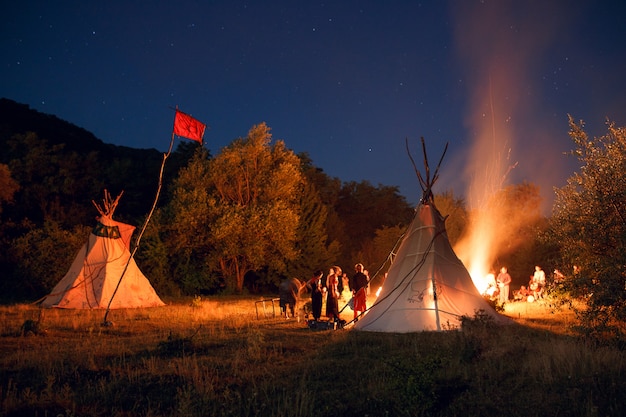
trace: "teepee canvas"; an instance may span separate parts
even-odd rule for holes
[[[115,201],[111,201],[106,192],[104,208],[96,205],[101,215],[87,241],[79,251],[74,261],[66,274],[42,302],[42,306],[73,309],[91,309],[153,307],[164,305],[147,278],[141,272],[129,250],[131,236],[135,227],[113,220],[112,215],[121,195]]]
[[[507,318],[498,314],[478,292],[466,268],[453,251],[448,239],[443,218],[434,205],[431,187],[437,177],[436,170],[432,182],[427,174],[426,181],[418,174],[423,192],[423,197],[416,209],[414,219],[405,233],[376,301],[354,325],[356,330],[401,333],[424,331],[436,331],[459,328],[462,316],[473,317],[480,310],[500,323],[508,322]]]

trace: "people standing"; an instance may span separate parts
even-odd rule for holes
[[[499,303],[503,304],[509,301],[509,291],[511,282],[511,278],[506,267],[502,267],[499,274],[496,279],[499,289]]]
[[[323,295],[321,283],[321,280],[323,276],[323,272],[321,270],[317,270],[313,273],[313,277],[307,282],[307,286],[311,292],[312,314],[315,321],[319,321],[321,317]]]
[[[339,319],[339,314],[338,301],[340,296],[339,287],[339,281],[341,278],[341,268],[337,266],[332,266],[329,271],[329,274],[326,281],[327,296],[326,303],[326,316],[331,320],[335,320],[335,321]]]
[[[366,293],[367,287],[369,283],[367,277],[363,272],[364,268],[360,262],[355,265],[355,270],[356,272],[351,281],[350,286],[353,294],[354,308],[354,319],[357,319],[360,313],[366,312]]]
[[[341,278],[342,282],[343,286],[342,284],[341,300],[345,302],[351,298],[350,285],[350,279],[347,273],[344,272]]]
[[[366,277],[367,281],[366,292],[366,296],[369,296],[370,294],[370,285],[369,287],[370,278],[369,271],[365,269],[364,268],[363,273]]]
[[[300,281],[295,278],[283,280],[279,285],[279,303],[281,310],[281,314],[287,319],[295,317],[296,306],[300,290],[302,286]]]

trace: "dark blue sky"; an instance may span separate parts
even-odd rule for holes
[[[267,122],[275,136],[296,152],[308,152],[316,165],[343,181],[368,180],[373,184],[397,185],[410,202],[416,203],[421,192],[404,144],[408,136],[419,169],[422,158],[419,137],[424,136],[433,166],[447,141],[450,145],[435,192],[450,190],[463,197],[476,173],[493,162],[489,155],[519,163],[508,176],[507,182],[534,181],[549,201],[553,186],[562,186],[574,165],[561,154],[569,149],[567,114],[586,121],[591,136],[605,134],[605,118],[626,126],[626,7],[622,1],[436,1],[419,3],[415,1],[183,1],[27,1],[4,3],[0,7],[0,95],[55,115],[90,131],[107,143],[166,151],[170,140],[175,106],[208,124],[204,145],[214,154],[259,122]],[[475,145],[486,142],[498,149],[493,153]]]

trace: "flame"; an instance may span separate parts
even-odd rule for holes
[[[466,70],[465,84],[469,100],[465,123],[472,149],[463,155],[459,165],[465,165],[465,175],[459,176],[460,186],[465,189],[469,209],[469,227],[466,234],[454,249],[468,270],[478,290],[482,293],[488,287],[487,277],[499,258],[506,253],[511,253],[520,242],[514,241],[519,225],[528,221],[523,212],[500,207],[493,197],[512,180],[529,179],[543,184],[543,190],[551,190],[554,182],[549,180],[557,170],[554,159],[543,165],[540,174],[535,160],[551,154],[552,150],[535,112],[538,95],[530,93],[541,90],[534,82],[535,64],[566,19],[556,17],[539,31],[521,32],[517,29],[535,20],[540,13],[545,13],[543,6],[531,7],[527,13],[521,13],[504,2],[467,2],[454,9],[453,16],[457,53]]]
[[[492,211],[476,211],[471,218],[469,227],[465,237],[458,242],[454,249],[457,254],[466,267],[479,293],[485,294],[491,285],[495,284],[495,277],[493,271],[493,265],[499,254],[499,249],[503,243],[499,235],[500,228],[496,227],[492,219],[499,219],[498,214]]]

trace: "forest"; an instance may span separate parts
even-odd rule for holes
[[[259,294],[276,292],[278,283],[286,277],[308,278],[313,271],[338,264],[346,272],[357,262],[363,263],[374,280],[389,267],[389,255],[413,216],[414,208],[395,186],[344,181],[327,175],[306,153],[296,154],[282,141],[272,139],[271,128],[264,123],[251,127],[246,137],[238,138],[214,156],[208,147],[182,140],[168,158],[162,177],[163,188],[152,217],[148,217],[156,195],[163,154],[155,149],[136,149],[106,144],[87,131],[52,115],[40,113],[4,97],[0,102],[0,243],[0,294],[2,303],[35,301],[48,293],[64,274],[93,227],[97,212],[94,207],[106,190],[114,196],[122,195],[115,219],[146,230],[136,250],[136,262],[160,295],[176,297],[200,294]],[[507,209],[506,213],[524,212],[526,221],[510,233],[516,237],[515,244],[500,251],[497,262],[508,265],[515,286],[525,282],[529,268],[539,262],[547,272],[561,267],[567,278],[558,290],[567,296],[585,300],[586,308],[580,318],[592,329],[615,329],[614,324],[626,318],[624,255],[626,184],[626,136],[624,129],[607,122],[608,134],[599,138],[587,138],[583,122],[570,119],[571,156],[579,159],[582,169],[568,180],[568,185],[557,190],[552,216],[541,216],[539,190],[531,183],[509,185],[494,195],[494,202]],[[446,220],[448,236],[453,246],[465,233],[474,215],[451,189],[435,194],[435,203]],[[570,274],[574,267],[584,274]]]
[[[252,128],[249,137],[234,140],[231,153],[214,159],[209,150],[194,142],[181,141],[166,161],[163,177],[163,187],[154,216],[150,220],[136,257],[139,265],[159,293],[172,296],[224,292],[231,293],[273,291],[284,276],[307,277],[313,270],[335,264],[366,262],[371,266],[384,263],[386,254],[412,216],[413,209],[396,187],[341,181],[325,174],[306,154],[295,155],[280,141],[271,144],[270,128],[262,124]],[[43,114],[8,99],[0,99],[0,144],[4,150],[0,158],[0,235],[2,275],[0,285],[3,302],[36,300],[47,293],[65,273],[93,226],[97,213],[92,202],[99,202],[105,189],[114,196],[124,193],[114,218],[141,228],[155,198],[163,154],[155,149],[136,149],[106,144],[84,129],[50,115]],[[252,161],[258,165],[254,183],[244,196],[230,196],[227,189],[239,180]],[[221,255],[230,251],[229,245],[239,247],[242,253],[224,269],[220,268]],[[247,156],[240,160],[233,159],[242,146]],[[226,217],[238,211],[239,217],[231,223],[225,222]],[[206,219],[206,223],[198,226],[195,215]],[[234,275],[228,270],[236,267],[244,273]],[[205,202],[196,198],[199,191],[205,194]]]

